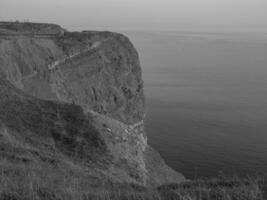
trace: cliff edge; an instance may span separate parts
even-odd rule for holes
[[[72,177],[76,177],[80,186],[85,190],[92,187],[106,187],[112,184],[131,184],[143,186],[157,186],[168,183],[184,181],[184,177],[167,166],[157,153],[147,144],[144,121],[145,101],[141,69],[137,51],[127,37],[118,33],[89,31],[79,32],[69,32],[57,25],[44,24],[0,22],[0,107],[1,167],[4,172],[12,170],[23,174],[22,170],[34,173],[37,177],[43,175],[43,171],[49,169],[50,174],[59,174],[54,178],[59,180],[69,174],[68,180]],[[72,181],[66,181],[66,185]]]

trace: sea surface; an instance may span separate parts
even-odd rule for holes
[[[233,175],[267,172],[267,33],[220,32],[144,31],[123,32],[130,38],[139,52],[143,73],[147,103],[146,129],[148,134],[149,143],[157,150],[171,167],[184,174],[187,178],[212,177],[220,174]]]

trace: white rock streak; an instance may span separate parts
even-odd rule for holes
[[[64,63],[69,59],[73,58],[80,55],[80,54],[85,53],[94,49],[95,49],[101,45],[103,43],[100,41],[98,41],[94,43],[92,44],[94,45],[88,46],[83,50],[64,57],[60,59],[55,61],[52,63],[48,65],[48,69],[51,70],[58,66],[59,65]]]
[[[143,130],[144,132],[144,121],[142,120],[132,125],[128,125],[128,128],[130,132],[141,133]]]

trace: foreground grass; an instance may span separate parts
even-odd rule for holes
[[[263,176],[242,178],[234,177],[229,178],[223,177],[214,179],[189,181],[181,184],[175,184],[165,185],[155,189],[149,189],[132,185],[123,184],[101,183],[101,180],[97,180],[90,176],[87,177],[66,169],[55,170],[52,166],[34,167],[30,167],[20,164],[15,167],[4,162],[0,162],[0,200],[96,200],[182,200],[267,200],[267,185]]]
[[[222,177],[214,179],[200,180],[189,181],[182,184],[174,184],[163,186],[159,188],[159,192],[162,199],[170,199],[177,200],[175,199],[184,200],[245,200],[267,200],[267,185],[264,178],[261,176],[255,177],[238,178],[240,177]]]

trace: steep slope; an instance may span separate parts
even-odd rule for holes
[[[6,80],[0,79],[0,121],[1,129],[0,133],[1,141],[1,160],[5,160],[13,164],[22,163],[29,165],[41,161],[47,164],[51,164],[57,168],[58,166],[70,168],[76,165],[81,169],[82,173],[86,174],[94,172],[95,176],[94,179],[100,179],[116,183],[132,183],[142,185],[156,185],[167,182],[171,180],[178,181],[181,177],[176,174],[172,171],[172,177],[167,179],[166,175],[171,171],[164,163],[164,169],[157,166],[162,162],[160,158],[155,156],[153,151],[147,160],[145,155],[148,150],[151,151],[147,145],[146,139],[142,133],[136,134],[136,130],[131,127],[110,118],[91,111],[85,111],[79,106],[71,104],[42,100],[32,97],[17,89]],[[159,171],[166,178],[157,178],[157,174],[152,172],[155,168]],[[157,159],[157,163],[149,162],[153,157]]]
[[[143,83],[141,77],[141,69],[138,58],[138,54],[127,38],[121,35],[107,32],[89,32],[85,33],[66,33],[61,37],[45,37],[37,35],[18,35],[12,36],[4,34],[0,40],[0,71],[1,76],[6,78],[19,88],[34,96],[46,99],[64,101],[86,106],[100,113],[105,114],[127,123],[133,123],[142,120],[144,113],[144,102]]]
[[[148,146],[144,126],[144,94],[139,61],[137,52],[129,40],[123,35],[107,32],[64,32],[64,34],[47,34],[41,29],[42,25],[30,24],[33,30],[38,29],[41,34],[18,32],[14,35],[8,32],[14,30],[0,24],[0,97],[0,120],[2,140],[2,153],[1,160],[8,160],[8,166],[19,163],[28,167],[41,162],[49,166],[57,163],[53,169],[58,170],[62,167],[76,172],[85,177],[92,175],[89,182],[97,182],[121,184],[125,183],[146,186],[156,186],[171,182],[179,182],[184,180],[183,176],[170,169],[153,149]],[[45,30],[53,30],[54,25],[44,25]]]
[[[141,146],[147,144],[133,144],[139,140],[135,139],[135,135],[127,136],[122,134],[123,127],[120,123],[104,117],[99,116],[95,113],[84,112],[80,106],[37,99],[26,94],[13,86],[7,80],[0,80],[0,123],[2,128],[1,135],[3,137],[1,147],[1,159],[5,158],[12,162],[30,162],[39,158],[46,162],[54,164],[68,161],[74,164],[76,163],[86,171],[97,168],[99,172],[106,175],[106,177],[116,182],[143,184],[146,178],[144,164],[141,153],[145,150]],[[112,133],[110,128],[117,132]],[[127,167],[131,168],[128,174]],[[122,168],[120,162],[124,162]],[[132,145],[128,144],[132,141]],[[19,149],[17,153],[15,149]]]

